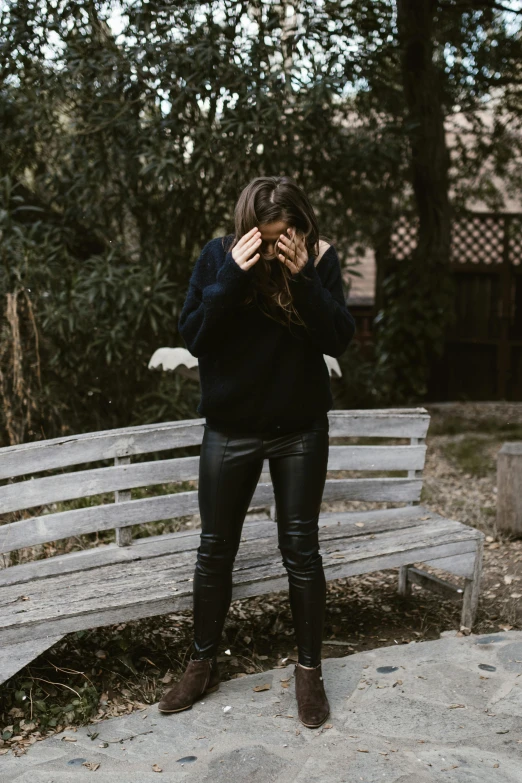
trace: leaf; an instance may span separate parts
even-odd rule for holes
[[[272,689],[270,684],[263,684],[265,685],[260,685],[253,687],[253,691],[258,692]]]

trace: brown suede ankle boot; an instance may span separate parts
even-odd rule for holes
[[[220,677],[216,658],[201,660],[193,660],[191,655],[186,669],[181,678],[171,689],[166,692],[158,704],[158,711],[165,713],[176,712],[191,708],[192,704],[203,696],[219,689]]]
[[[309,669],[297,663],[294,670],[295,682],[295,693],[298,706],[298,715],[300,720],[306,727],[313,728],[319,727],[326,719],[330,712],[330,707],[325,693],[322,672],[322,665]]]

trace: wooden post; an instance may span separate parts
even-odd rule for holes
[[[423,470],[407,470],[408,478],[422,478],[423,474]],[[425,438],[410,437],[410,445],[416,445],[425,443]],[[406,505],[420,505],[420,500],[418,501],[407,501]]]
[[[411,595],[411,583],[408,578],[409,570],[414,565],[404,565],[399,567],[398,584],[398,593],[403,596]],[[421,478],[423,475],[423,470],[408,470],[408,478]],[[425,444],[425,438],[420,438],[410,437],[410,445]],[[416,505],[420,505],[420,501],[409,501],[405,504],[411,506]]]
[[[132,528],[130,527],[116,528],[115,533],[115,541],[118,546],[128,546],[132,544]],[[115,503],[127,501],[131,500],[131,490],[117,491],[114,492],[115,498]],[[127,457],[115,457],[115,465],[130,464],[130,457],[126,456]]]
[[[506,442],[497,454],[497,529],[517,535],[522,537],[522,442]]]

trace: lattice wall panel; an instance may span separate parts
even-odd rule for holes
[[[502,263],[503,258],[504,226],[503,220],[493,216],[480,216],[476,215],[455,219],[452,224],[451,261],[455,263],[476,263],[493,264]]]
[[[516,216],[511,219],[510,230],[510,235],[509,256],[511,264],[515,266],[520,266],[522,262],[522,217]]]
[[[417,243],[418,225],[418,220],[414,219],[412,220],[405,216],[401,216],[395,223],[395,227],[391,235],[390,249],[392,257],[401,260],[409,256],[415,248]]]
[[[503,260],[506,224],[506,219],[503,215],[478,214],[453,218],[450,254],[451,262],[458,265],[466,263],[492,265],[501,264]],[[415,248],[418,234],[418,220],[402,215],[396,222],[391,237],[390,249],[392,257],[401,260],[409,256]],[[508,216],[510,240],[510,262],[515,265],[522,265],[522,215]]]

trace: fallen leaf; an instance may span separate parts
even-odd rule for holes
[[[452,705],[448,705],[448,709],[465,708],[465,705],[463,704],[450,704]]]
[[[153,765],[152,766],[152,770],[156,772],[161,772],[163,771],[161,767],[158,766],[160,765],[155,764]]]
[[[514,628],[513,627],[513,626],[508,624],[504,624],[498,626],[501,630],[508,631]]]
[[[357,751],[360,752],[367,753],[369,752],[368,749],[357,748]]]
[[[83,766],[92,771],[96,771],[100,766],[100,763],[90,762],[83,762],[82,765]]]
[[[356,521],[355,526],[359,527],[363,527],[365,526],[363,522],[357,522]]]
[[[76,738],[68,737],[69,736],[64,736],[63,738],[62,736],[62,741],[76,742],[77,740]]]
[[[263,684],[265,685],[260,685],[253,687],[253,691],[258,692],[267,690],[271,689],[271,685],[269,684]]]

